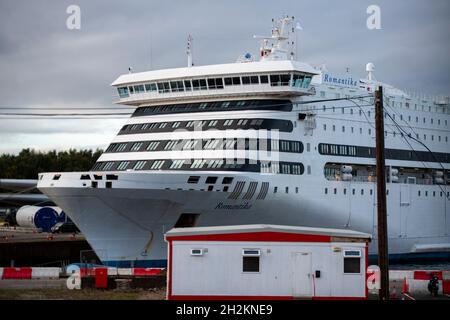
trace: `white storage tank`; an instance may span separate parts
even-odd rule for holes
[[[43,207],[35,206],[24,206],[19,208],[16,214],[16,221],[19,227],[40,229],[44,232],[50,232],[52,227],[57,223],[65,221],[65,215],[61,208],[52,206]]]

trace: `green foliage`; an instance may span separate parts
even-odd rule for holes
[[[38,173],[45,172],[59,172],[82,171],[86,171],[91,169],[103,151],[98,149],[94,151],[90,150],[79,150],[71,149],[68,151],[55,152],[57,151],[42,152],[28,149],[24,149],[17,155],[6,154],[0,155],[0,178],[9,179],[38,179]]]

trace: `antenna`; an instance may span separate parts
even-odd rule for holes
[[[188,58],[188,67],[192,67],[194,65],[193,60],[193,37],[189,34],[187,41],[187,51],[186,51]]]
[[[254,36],[255,39],[261,39],[260,56],[261,60],[296,60],[298,42],[296,36],[296,30],[302,30],[300,24],[296,22],[295,17],[286,16],[278,20],[272,19],[272,31],[270,36]]]

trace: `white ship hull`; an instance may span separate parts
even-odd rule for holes
[[[77,187],[46,188],[45,184],[53,181],[42,180],[40,189],[49,196],[66,212],[82,231],[102,262],[108,265],[125,266],[165,266],[167,250],[164,240],[164,233],[174,226],[181,213],[191,213],[200,214],[196,226],[236,225],[260,223],[303,226],[346,228],[373,234],[374,238],[370,246],[370,255],[376,255],[376,219],[375,194],[356,200],[349,196],[337,196],[330,201],[324,201],[322,196],[323,184],[306,180],[300,186],[299,193],[294,195],[286,194],[283,189],[277,194],[268,193],[264,200],[256,199],[261,183],[270,179],[272,184],[276,184],[276,176],[258,174],[241,176],[233,175],[240,181],[245,181],[247,186],[252,181],[258,182],[258,186],[252,199],[241,199],[247,188],[243,188],[242,194],[237,200],[229,199],[230,192],[190,190],[185,180],[193,173],[120,173],[119,180],[128,181],[112,189]],[[448,232],[450,219],[444,215],[446,202],[441,200],[442,207],[432,211],[427,210],[433,200],[424,201],[412,200],[409,204],[400,202],[401,189],[413,193],[414,186],[397,184],[390,186],[392,196],[388,198],[389,253],[394,258],[426,255],[428,250],[421,251],[416,248],[431,248],[450,242]],[[353,183],[356,187],[368,189],[376,187],[374,183]],[[445,256],[448,249],[444,246],[441,250],[431,250],[434,256]],[[180,190],[166,190],[174,185],[183,186]],[[205,174],[197,173],[202,176],[212,175],[211,171]],[[233,174],[213,174],[229,177]],[[76,173],[69,173],[65,175],[76,175]],[[201,185],[195,189],[203,189]]]

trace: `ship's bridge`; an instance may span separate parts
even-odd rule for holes
[[[268,61],[248,62],[177,68],[125,74],[111,84],[117,88],[119,99],[116,103],[135,106],[148,105],[164,102],[172,102],[196,99],[218,99],[226,97],[251,97],[288,98],[298,96],[314,94],[314,87],[310,86],[312,77],[318,73],[313,67],[307,64],[292,60],[284,60],[280,61]]]

